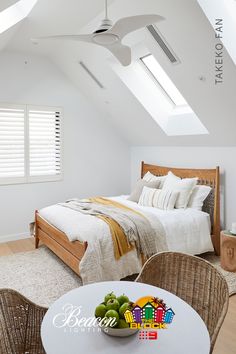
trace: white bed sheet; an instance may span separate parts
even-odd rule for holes
[[[169,251],[178,251],[191,254],[199,254],[213,250],[210,234],[210,219],[207,213],[194,209],[189,208],[185,209],[176,209],[168,211],[164,211],[156,208],[139,206],[138,204],[127,200],[127,196],[120,196],[118,197],[111,197],[111,199],[129,206],[134,209],[139,210],[144,214],[151,214],[158,217],[162,224],[165,230],[167,243]],[[78,240],[82,241],[93,242],[95,237],[98,235],[107,235],[109,232],[109,226],[104,222],[96,217],[82,214],[74,210],[58,205],[53,205],[42,209],[38,212],[45,220],[65,233],[71,241]]]
[[[119,280],[131,274],[139,273],[142,266],[140,258],[135,249],[122,256],[119,260],[115,259],[113,248],[113,243],[109,227],[105,222],[93,216],[86,215],[65,207],[58,205],[54,205],[40,210],[39,213],[44,219],[65,233],[71,241],[75,240],[88,241],[88,247],[79,265],[79,269],[83,284],[111,280]],[[142,212],[147,217],[153,228],[157,228],[157,224],[161,221],[165,231],[168,250],[173,251],[179,251],[191,254],[198,254],[213,250],[210,236],[209,217],[206,213],[192,209],[182,210],[164,211],[153,208],[142,207],[135,203],[127,200],[127,196],[122,196],[110,198]],[[157,237],[156,244],[156,249],[159,250],[159,240]]]

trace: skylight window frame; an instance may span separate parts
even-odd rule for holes
[[[186,103],[184,104],[177,104],[167,91],[159,81],[158,79],[151,70],[148,66],[144,61],[144,59],[150,56],[154,56],[153,55],[152,53],[149,53],[139,58],[141,64],[152,80],[156,83],[170,103],[172,104],[173,108],[186,107],[188,106],[188,104],[184,97],[183,97],[181,93],[180,93]],[[171,80],[170,78],[170,81],[173,81]],[[172,82],[173,84],[174,86],[174,83]],[[176,89],[179,91],[177,88]]]

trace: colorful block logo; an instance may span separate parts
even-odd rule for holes
[[[139,299],[134,303],[132,304],[132,308],[125,311],[124,315],[126,322],[130,324],[130,328],[137,329],[137,328],[142,329],[163,329],[167,328],[167,324],[171,324],[173,320],[175,314],[172,308],[167,308],[166,304],[162,300],[157,297],[146,296]]]

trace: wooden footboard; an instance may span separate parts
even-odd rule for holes
[[[50,249],[65,263],[76,273],[80,276],[79,269],[79,264],[87,248],[87,242],[83,242],[77,241],[70,242],[66,234],[50,224],[46,221],[39,215],[38,210],[35,213],[35,247],[38,249],[39,241],[46,245]]]

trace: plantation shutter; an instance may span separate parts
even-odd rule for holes
[[[19,106],[3,105],[0,104],[0,182],[5,183],[9,182],[13,179],[17,182],[23,179],[25,175],[25,165],[24,161],[25,143],[24,129],[25,123],[25,111],[24,107]]]
[[[50,177],[51,176],[60,177],[61,173],[61,110],[49,108],[44,109],[40,109],[37,107],[28,106],[29,132],[29,176],[32,177],[46,176]]]

